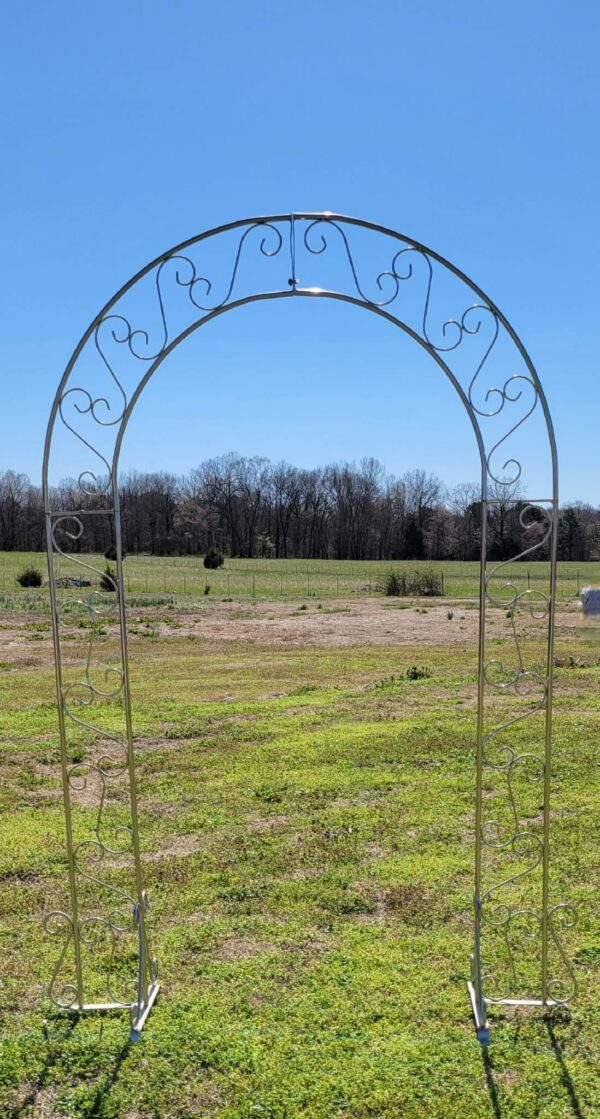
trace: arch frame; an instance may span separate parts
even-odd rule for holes
[[[45,918],[48,931],[62,934],[62,946],[48,991],[54,1002],[67,1011],[129,1008],[133,1038],[138,1038],[159,990],[158,966],[149,951],[139,824],[118,477],[119,456],[127,426],[142,391],[169,355],[197,329],[228,311],[259,301],[289,298],[328,298],[366,309],[399,328],[429,354],[457,391],[473,429],[481,466],[480,512],[481,526],[475,784],[473,938],[469,992],[479,1040],[488,1041],[487,1009],[491,1004],[534,1006],[566,1005],[575,993],[575,978],[556,926],[572,927],[576,912],[567,902],[551,905],[549,875],[553,657],[557,551],[558,459],[551,417],[539,376],[520,338],[493,302],[466,275],[433,250],[384,226],[337,214],[305,212],[241,219],[198,234],[161,254],[129,280],[96,315],[73,352],[57,389],[45,437],[43,479],[69,885],[70,910],[54,910]],[[539,990],[537,996],[487,995],[481,940],[493,929],[509,943],[514,923],[530,921],[529,939],[540,938]],[[521,476],[521,461],[509,456],[500,475],[493,459],[501,447],[513,438],[537,407],[546,426],[550,492],[543,498],[509,497]],[[487,527],[490,511],[502,501],[516,507],[523,529],[539,528],[538,538],[523,553],[488,566]],[[74,436],[90,462],[80,472],[70,508],[59,507],[49,480],[54,438],[59,427]],[[79,551],[85,528],[96,517],[108,517],[115,533],[116,573],[108,590],[95,589],[103,573]],[[206,303],[215,284],[198,269],[191,253],[240,233],[224,299]],[[486,656],[486,609],[500,605],[510,613],[516,665],[508,672]],[[104,670],[117,687],[99,686],[93,670],[94,645],[109,598],[119,627],[119,665]],[[64,618],[80,610],[90,622],[90,634],[82,676],[64,682]],[[533,767],[544,792],[540,835],[525,828],[515,803],[514,788],[522,766]],[[514,831],[499,838],[484,815],[484,778],[491,770],[504,781],[514,816]],[[110,976],[117,941],[128,925],[138,944],[134,994],[115,997]],[[108,945],[107,1000],[88,1000],[85,993],[84,958],[93,939],[89,930],[100,931]],[[279,284],[244,292],[240,272],[256,231],[263,260],[288,264]],[[366,295],[351,237],[359,230],[395,251],[370,282],[380,299]],[[115,836],[126,832],[126,846],[112,846],[105,838],[103,814],[114,777],[127,782],[130,823],[117,825]],[[521,591],[508,564],[536,554],[548,557],[548,585],[536,615],[534,593]],[[543,671],[526,667],[515,616],[527,611],[545,626],[546,655]],[[495,741],[523,718],[542,716],[543,729],[538,752],[519,753],[510,745],[498,748]],[[485,850],[524,853],[528,866],[485,889],[483,882]],[[297,273],[328,255],[334,240],[339,248],[340,287],[301,284]],[[74,808],[79,792],[95,781],[99,791],[99,809],[89,838],[79,839],[74,830]],[[475,298],[458,317],[437,315],[436,286],[438,274]],[[127,309],[127,296],[151,278],[154,282],[153,324],[135,327]],[[504,380],[481,387],[500,333],[519,364]],[[526,711],[486,730],[486,692],[524,702]],[[59,585],[57,561],[83,567],[93,588],[83,596]],[[503,900],[509,888],[535,872],[539,882],[537,906],[528,908]],[[93,350],[106,385],[102,395],[72,380]],[[466,377],[452,362],[480,333],[484,320],[491,326],[488,339],[473,356]],[[132,885],[126,892],[111,879],[110,862],[128,855],[131,861]],[[72,762],[73,728],[105,748],[105,754],[90,746],[89,760]],[[412,318],[407,315],[399,298],[419,271],[423,275]],[[132,393],[126,394],[116,357],[142,366]],[[171,316],[181,289],[186,291],[189,323],[171,332]],[[115,735],[102,720],[104,708],[114,705],[121,711],[122,731]],[[93,425],[114,436],[110,456],[92,442]],[[88,896],[81,905],[82,885],[101,894],[101,913],[90,914]],[[484,430],[485,422],[505,419],[508,429],[492,442]],[[553,947],[567,979],[551,977],[549,955]],[[513,410],[526,391],[533,401],[523,416]],[[175,265],[175,285],[162,286],[163,271]],[[96,864],[108,866],[108,879],[94,874]],[[112,909],[108,896],[119,897],[120,908]],[[70,965],[73,979],[63,980]],[[149,345],[157,333],[160,345]]]

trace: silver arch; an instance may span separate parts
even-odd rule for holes
[[[50,997],[65,1010],[129,1007],[134,1037],[138,1037],[159,987],[158,967],[149,950],[146,925],[148,902],[143,886],[129,677],[118,480],[119,455],[128,423],[143,388],[173,350],[204,323],[246,304],[272,299],[329,298],[363,308],[400,328],[431,356],[455,388],[472,425],[481,464],[481,542],[475,791],[474,941],[469,990],[479,1038],[488,1040],[487,1008],[490,1003],[544,1006],[569,1002],[576,982],[558,932],[576,919],[572,906],[550,901],[549,861],[553,640],[556,587],[558,472],[555,438],[547,402],[534,365],[513,328],[488,296],[456,267],[420,243],[380,225],[326,212],[282,214],[242,219],[205,232],[161,254],[126,283],[95,317],[71,356],[56,393],[46,433],[43,477],[71,908],[50,912],[45,924],[63,940],[49,988]],[[524,423],[537,411],[543,419],[546,439],[548,484],[545,496],[525,499],[514,490],[524,474],[518,444]],[[490,510],[501,503],[516,505],[523,528],[532,528],[532,543],[521,554],[488,565],[486,532]],[[117,575],[111,582],[79,548],[96,517],[108,518],[114,530]],[[79,457],[77,483],[64,509],[50,484],[53,452],[59,431]],[[502,607],[509,617],[514,650],[511,667],[486,656],[486,610]],[[112,605],[120,629],[120,661],[97,674],[97,634]],[[548,582],[544,592],[520,589],[510,562],[529,555],[548,559]],[[137,940],[135,987],[115,994],[112,975],[121,944],[131,935]],[[520,621],[524,616],[543,625],[546,642],[542,667],[525,659]],[[90,633],[83,661],[65,659],[65,625],[81,614]],[[129,820],[109,827],[106,808],[116,781],[128,786]],[[523,782],[543,788],[543,816],[535,826],[518,800]],[[200,262],[215,249],[230,254],[230,268],[217,280]],[[507,812],[508,824],[490,815],[483,782],[488,781]],[[536,745],[523,753],[510,735],[526,718]],[[89,587],[83,595],[73,579],[58,579],[59,565],[73,564]],[[533,980],[530,955],[519,970],[523,943],[536,945],[537,979]],[[100,987],[97,957],[103,958],[105,997],[96,1001],[87,993]],[[485,993],[500,981],[497,972],[501,952],[509,972],[505,987]],[[120,875],[128,864],[131,885],[123,887]],[[510,700],[510,714],[499,715],[499,702]],[[96,797],[96,812],[89,819],[90,790]],[[328,269],[335,283],[323,282]],[[146,317],[139,319],[140,296]]]

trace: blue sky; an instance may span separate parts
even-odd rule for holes
[[[120,284],[161,251],[196,232],[244,215],[330,209],[390,225],[436,249],[479,282],[514,323],[538,366],[555,421],[560,453],[562,498],[600,502],[597,453],[600,412],[597,372],[599,104],[597,53],[599,6],[593,2],[416,3],[269,3],[113,2],[85,5],[61,1],[5,6],[1,52],[3,177],[0,468],[14,467],[39,480],[45,423],[62,369],[87,323]],[[326,302],[306,300],[249,307],[212,324],[178,352],[147,389],[128,433],[123,466],[183,470],[229,449],[287,459],[301,465],[374,454],[393,472],[424,465],[452,483],[477,477],[477,466],[461,407],[440,374],[374,318]]]

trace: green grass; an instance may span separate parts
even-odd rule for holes
[[[0,1029],[0,1096],[7,1119],[45,1116],[112,1119],[537,1119],[591,1119],[600,1112],[599,928],[597,923],[600,706],[598,652],[570,633],[557,642],[552,898],[580,906],[579,924],[566,938],[581,990],[571,1009],[542,1013],[492,1010],[492,1039],[487,1057],[475,1040],[466,988],[471,931],[474,714],[477,652],[470,646],[285,647],[185,638],[174,626],[168,636],[142,640],[143,626],[153,629],[151,610],[132,638],[131,657],[145,878],[152,905],[149,924],[164,986],[138,1045],[127,1045],[127,1015],[71,1019],[52,1009],[44,993],[59,948],[41,927],[45,911],[65,904],[65,864],[49,634],[40,615],[23,630],[27,661],[0,672]],[[539,747],[539,721],[524,720],[505,739],[525,750]],[[96,810],[85,802],[75,812],[76,839],[88,835]],[[106,730],[122,727],[120,704],[107,702],[100,713]],[[527,783],[516,788],[534,816],[538,809],[539,788]],[[109,800],[109,819],[115,824],[127,820],[123,794]],[[127,887],[130,871],[120,864],[106,872],[113,885]],[[121,981],[131,972],[133,941],[117,965]],[[83,729],[72,740],[73,760],[85,758]],[[524,973],[535,985],[535,944]],[[85,631],[76,631],[72,654],[84,649]],[[101,638],[106,654],[114,652],[114,638]]]
[[[126,588],[130,594],[202,594],[208,581],[211,595],[228,595],[273,598],[277,596],[345,596],[375,592],[385,572],[394,569],[411,571],[420,568],[431,568],[444,574],[444,593],[450,596],[473,597],[478,594],[479,566],[477,562],[443,561],[350,561],[243,559],[227,559],[223,568],[216,571],[206,571],[199,557],[131,556],[125,560]],[[46,581],[46,555],[39,553],[0,553],[0,597],[17,591],[16,576],[27,564],[39,567]],[[600,562],[577,563],[561,562],[559,566],[558,590],[561,598],[571,598],[578,594],[580,586],[600,581]],[[511,564],[503,570],[522,590],[528,585],[542,588],[548,577],[548,564],[541,562]],[[86,578],[86,572],[70,562],[57,560],[57,569],[61,575]],[[102,571],[107,566],[103,556],[80,557]],[[20,592],[21,597],[28,593],[35,602],[46,597],[43,592]]]

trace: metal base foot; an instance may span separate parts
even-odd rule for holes
[[[479,1009],[477,997],[473,983],[470,980],[467,985],[470,997],[478,1041],[483,1045],[489,1045],[490,1033],[489,1024],[486,1019],[482,1017]]]
[[[135,1042],[140,1040],[143,1027],[159,992],[160,986],[158,982],[154,982],[149,989],[147,1000],[142,1010],[133,1021],[130,1033],[130,1041]]]
[[[132,1017],[132,1024],[130,1034],[130,1041],[136,1041],[140,1039],[142,1030],[160,989],[160,985],[157,980],[148,989],[147,999],[141,1011],[137,1013],[137,1003],[132,1004],[115,1002],[109,1003],[88,1003],[80,1006],[76,1004],[63,1008],[68,1012],[77,1015],[92,1013],[100,1013],[129,1010]]]

